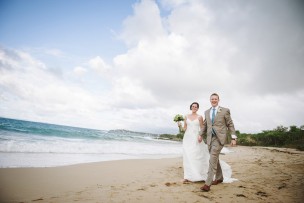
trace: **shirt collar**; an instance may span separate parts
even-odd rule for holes
[[[213,108],[215,108],[216,112],[218,110],[219,106],[214,107],[211,107],[211,111]]]

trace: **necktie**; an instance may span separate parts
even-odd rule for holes
[[[212,115],[212,125],[214,123],[215,113],[215,108],[211,109],[213,110]]]

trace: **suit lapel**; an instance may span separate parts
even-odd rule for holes
[[[206,113],[206,120],[207,118],[210,123],[212,122],[210,116],[210,112],[211,108],[207,110]]]

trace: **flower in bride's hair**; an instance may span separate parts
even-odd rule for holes
[[[174,118],[174,122],[184,121],[184,117],[180,114],[177,114]]]

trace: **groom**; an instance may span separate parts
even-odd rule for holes
[[[221,167],[219,161],[219,155],[226,141],[227,135],[227,130],[231,131],[231,137],[236,138],[234,126],[233,122],[230,115],[230,109],[218,106],[219,100],[219,94],[214,93],[210,96],[210,100],[212,107],[205,112],[205,117],[204,124],[199,134],[198,138],[198,142],[202,142],[203,136],[207,135],[207,143],[209,150],[210,156],[208,174],[207,180],[205,181],[205,185],[200,188],[203,191],[209,192],[211,185],[216,185],[223,182],[223,176]],[[213,179],[215,174],[215,181]]]

